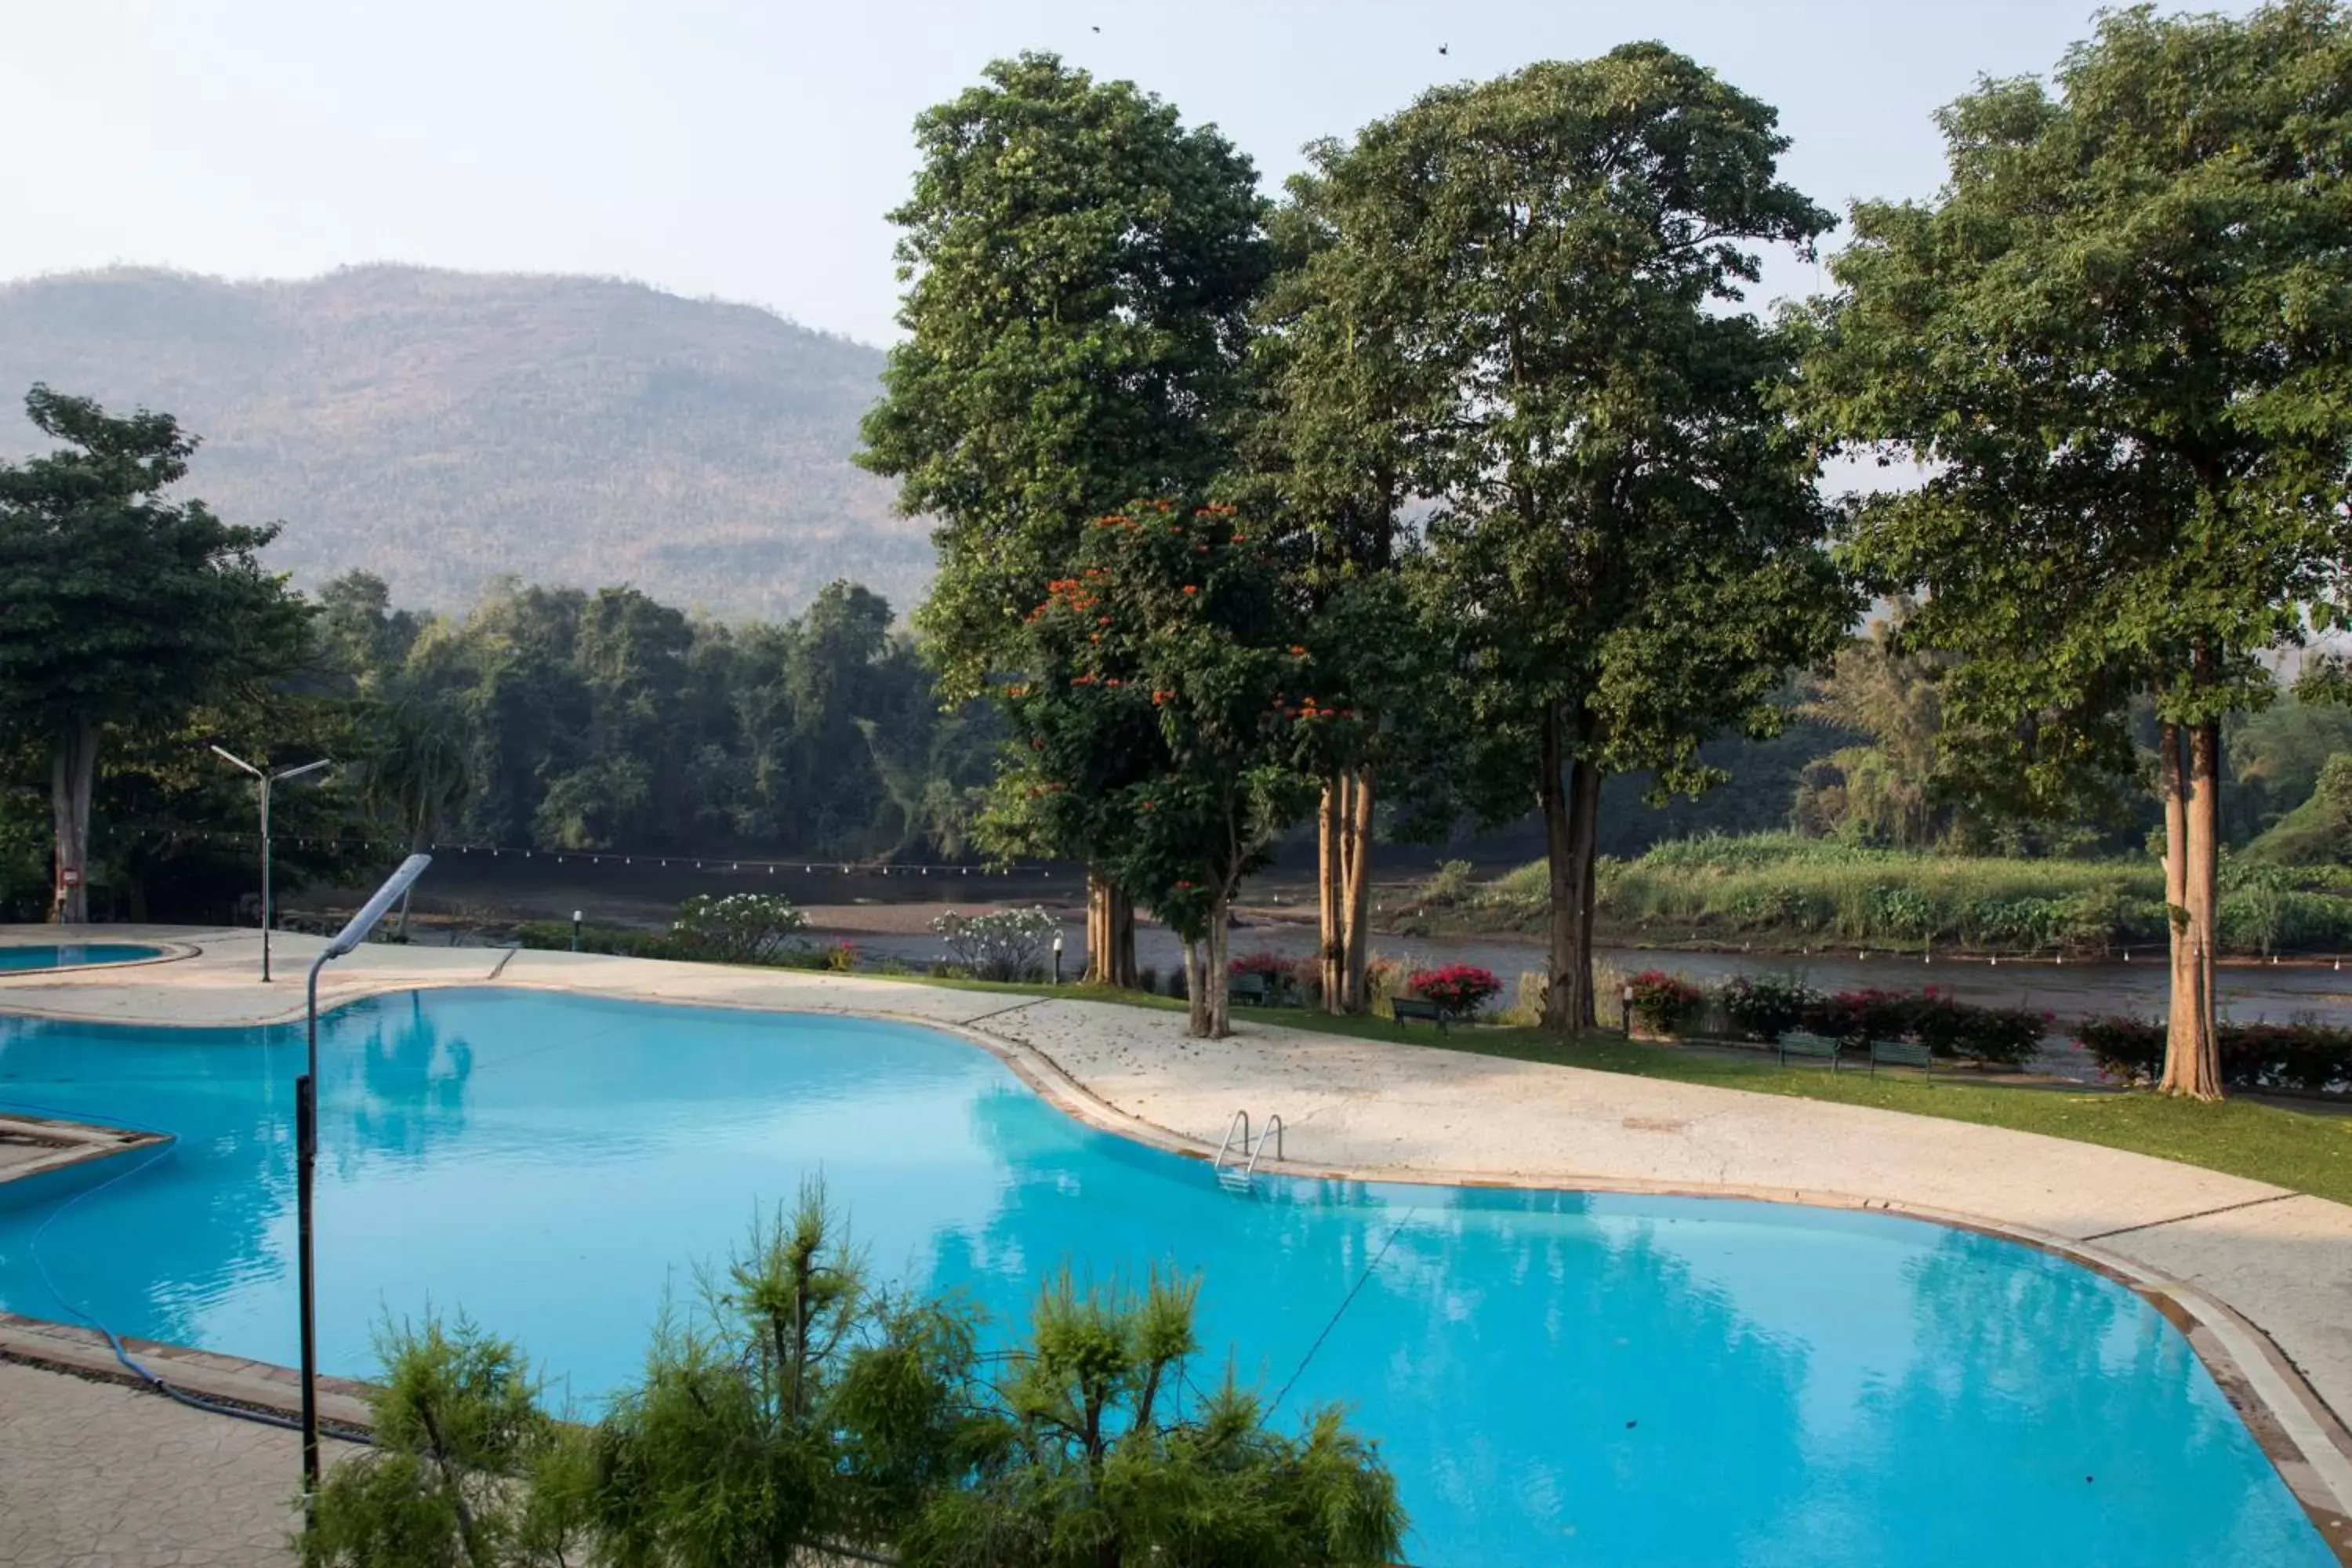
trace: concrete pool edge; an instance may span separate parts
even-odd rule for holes
[[[203,948],[189,942],[160,938],[87,937],[66,939],[52,935],[38,941],[27,941],[11,933],[0,932],[0,951],[21,948],[118,944],[157,950],[146,956],[21,970],[0,970],[0,989],[9,982],[26,980],[38,981],[131,970],[177,962],[200,956]],[[102,931],[107,928],[74,928]]]
[[[1813,1186],[1642,1179],[1607,1171],[1463,1169],[1424,1160],[1406,1164],[1292,1162],[1265,1166],[1288,1175],[1374,1182],[1753,1200],[1815,1208],[1879,1212],[1993,1236],[2052,1253],[2115,1279],[2148,1300],[2181,1331],[2334,1552],[2352,1563],[2343,1517],[2352,1512],[2352,1444],[2341,1420],[2276,1337],[2220,1291],[2084,1238],[1948,1207]],[[1048,994],[983,994],[904,985],[880,977],[816,976],[562,954],[536,954],[532,973],[504,974],[511,952],[427,950],[432,964],[401,964],[397,948],[378,954],[404,973],[355,966],[341,972],[327,1006],[400,991],[485,986],[680,1005],[825,1016],[860,1016],[950,1034],[997,1057],[1032,1090],[1082,1123],[1181,1156],[1206,1161],[1213,1144],[1116,1104],[1038,1043],[983,1026],[1045,1005],[1096,1014],[1110,1005],[1075,1004]],[[179,1026],[280,1024],[301,1016],[298,994],[245,985],[238,996],[205,995],[210,1017],[151,1004],[136,1013],[23,1005],[0,986],[0,1009],[69,1021]],[[142,990],[200,985],[193,976],[149,974]],[[69,990],[93,996],[104,977],[90,970]],[[1131,1027],[1167,1016],[1146,1014],[1116,1021]],[[0,1355],[13,1354],[15,1335],[0,1333]],[[1296,1032],[1267,1028],[1260,1047]],[[1416,1049],[1355,1041],[1391,1054]],[[940,1017],[942,1005],[972,1016]]]

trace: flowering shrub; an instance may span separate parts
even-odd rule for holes
[[[1410,977],[1410,989],[1455,1018],[1469,1018],[1502,989],[1501,983],[1490,970],[1466,964],[1454,964],[1441,969],[1415,971]]]
[[[672,926],[671,942],[678,956],[722,963],[763,963],[781,962],[792,947],[792,939],[806,930],[808,919],[782,894],[740,893],[716,898],[699,894],[684,901]]]
[[[1814,1010],[1826,999],[1799,980],[1760,976],[1736,976],[1724,984],[1719,994],[1729,1023],[1744,1037],[1772,1044],[1787,1032],[1804,1026]]]
[[[1631,988],[1633,1022],[1654,1033],[1671,1035],[1697,1021],[1705,1009],[1706,996],[1699,987],[1680,976],[1654,969],[1634,973],[1625,984]]]
[[[1916,1036],[1937,1056],[1969,1058],[1982,1062],[2020,1067],[2032,1060],[2054,1022],[2054,1015],[2036,1009],[1971,1006],[1938,994],[1920,1010],[1915,1027]]]
[[[1922,997],[1911,994],[1878,988],[1863,988],[1818,998],[1804,1015],[1804,1026],[1824,1037],[1865,1047],[1870,1039],[1900,1039],[1913,1033]]]
[[[978,979],[1013,982],[1043,978],[1046,953],[1059,927],[1058,920],[1040,906],[971,915],[950,910],[933,919],[930,928],[943,938],[957,962]]]
[[[2222,1079],[2229,1089],[2343,1092],[2352,1089],[2352,1030],[2313,1024],[2222,1023],[2219,1026],[2217,1044]],[[2071,1029],[2071,1037],[2094,1057],[2105,1076],[2123,1083],[2153,1082],[2161,1076],[2165,1047],[2165,1024],[2125,1016],[2086,1019]]]
[[[821,965],[825,970],[837,973],[846,973],[856,970],[859,952],[854,944],[846,941],[838,941],[822,949],[819,955]]]

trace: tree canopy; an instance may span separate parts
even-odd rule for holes
[[[1591,1023],[1590,918],[1600,782],[1605,773],[1647,767],[1663,787],[1703,788],[1697,747],[1728,723],[1776,724],[1772,697],[1789,666],[1826,657],[1853,606],[1814,544],[1824,521],[1811,491],[1811,458],[1767,405],[1766,389],[1786,368],[1780,341],[1752,318],[1723,310],[1758,274],[1756,244],[1809,244],[1830,218],[1774,175],[1783,138],[1772,110],[1662,46],[1633,44],[1594,61],[1542,64],[1484,85],[1440,88],[1323,159],[1318,209],[1390,291],[1391,356],[1443,378],[1444,415],[1402,442],[1412,489],[1433,497],[1423,585],[1450,628],[1454,796],[1488,819],[1515,817],[1531,799],[1544,811],[1553,873],[1552,979],[1545,1016],[1559,1027]]]
[[[2147,6],[2103,15],[2095,39],[2068,52],[2050,86],[2032,78],[1990,82],[1943,111],[1950,181],[1935,203],[1856,205],[1853,244],[1832,263],[1841,293],[1816,308],[1800,405],[1822,437],[1923,466],[1917,484],[1855,498],[1845,526],[1847,558],[1877,586],[1922,595],[1906,637],[1955,657],[1943,682],[1947,720],[1970,728],[1977,788],[2059,811],[2140,771],[2127,721],[2134,697],[2154,701],[2176,940],[2171,1088],[2216,1094],[2211,984],[2222,718],[2274,693],[2263,656],[2342,622],[2352,539],[2352,256],[2341,240],[2352,220],[2352,17],[2323,0],[2285,0],[2241,17],[2159,17]]]
[[[198,500],[168,501],[162,493],[184,478],[196,444],[169,415],[144,411],[111,417],[93,401],[36,385],[25,400],[28,419],[59,448],[16,465],[0,464],[0,726],[38,738],[50,761],[58,919],[86,921],[91,797],[100,750],[109,733],[174,726],[207,701],[239,695],[290,669],[303,651],[307,606],[254,558],[276,528],[226,524]]]

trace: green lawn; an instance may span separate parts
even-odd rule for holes
[[[1713,1085],[1742,1090],[1826,1100],[2058,1136],[2169,1159],[2352,1204],[2352,1115],[2235,1100],[2205,1106],[2143,1092],[2084,1092],[1958,1078],[1925,1082],[1914,1075],[1836,1073],[1813,1064],[1788,1068],[1721,1052],[1635,1042],[1605,1032],[1564,1041],[1529,1028],[1482,1026],[1438,1037],[1426,1026],[1402,1027],[1385,1017],[1338,1019],[1305,1010],[1237,1008],[1236,1018],[1372,1039]],[[1067,996],[1164,1009],[1181,1008],[1174,999],[1075,985],[1061,988]],[[964,988],[1022,992],[1022,986],[934,981]]]

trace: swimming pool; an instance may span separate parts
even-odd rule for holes
[[[117,942],[90,942],[87,943],[0,944],[0,973],[126,963],[162,957],[164,950],[150,945]]]
[[[1412,1562],[1427,1564],[2212,1563],[2320,1568],[2334,1559],[2179,1332],[2130,1290],[2063,1260],[2003,1240],[1893,1217],[1745,1203],[1262,1178],[1253,1197],[1221,1191],[1204,1167],[1071,1121],[968,1043],[913,1026],[478,989],[383,996],[338,1010],[322,1025],[319,1215],[321,1363],[365,1375],[374,1323],[433,1302],[513,1337],[586,1402],[633,1374],[665,1286],[742,1239],[754,1216],[819,1168],[881,1274],[970,1291],[1002,1320],[1024,1315],[1036,1279],[1068,1258],[1097,1272],[1167,1260],[1201,1272],[1204,1374],[1234,1345],[1241,1373],[1272,1391],[1297,1373],[1281,1417],[1339,1398],[1381,1443],[1413,1516]],[[295,1359],[291,1112],[300,1029],[169,1030],[0,1019],[0,1103],[176,1131],[171,1154],[71,1202],[0,1210],[0,1307],[66,1317],[47,1282],[118,1331],[290,1363]]]

